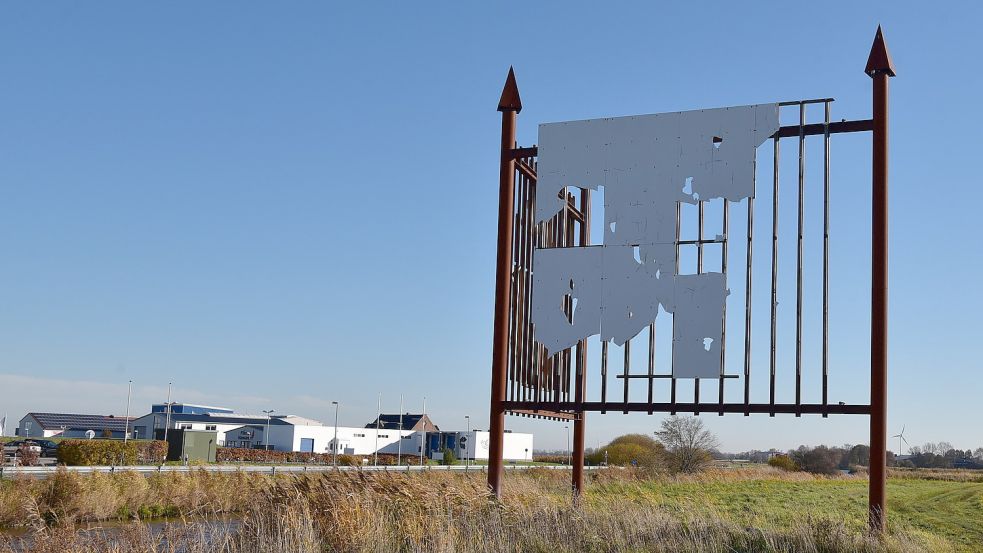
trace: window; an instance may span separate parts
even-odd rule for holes
[[[402,439],[407,440],[411,439],[411,436],[409,435],[405,436],[402,436]]]
[[[183,430],[188,430],[192,429],[192,425],[190,424],[181,424],[179,428]]]
[[[363,433],[358,433],[354,434],[354,437],[365,437],[365,434]]]
[[[378,437],[381,438],[387,438],[390,436],[387,434],[379,434]]]
[[[217,430],[217,425],[206,425],[205,428],[206,431],[213,431]]]

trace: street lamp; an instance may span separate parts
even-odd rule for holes
[[[466,436],[469,442],[470,440],[470,434],[471,430],[470,421],[470,415],[465,415],[466,422],[467,428],[467,432]],[[469,461],[467,445],[464,452],[465,454],[465,463],[466,469],[469,465]]]
[[[567,443],[567,464],[568,466],[572,464],[570,458],[570,440],[569,425],[565,425],[564,428],[566,429]]]
[[[164,441],[167,442],[168,437],[168,433],[170,422],[171,408],[171,396],[172,382],[168,382],[168,387],[167,398],[165,406],[166,413],[165,416],[165,424],[163,436]],[[156,439],[156,436],[153,437]]]
[[[262,411],[267,417],[266,434],[264,440],[266,445],[265,449],[269,452],[270,446],[270,424],[271,416],[276,410],[271,409],[269,410],[264,410]]]
[[[335,407],[334,437],[333,446],[333,466],[337,467],[337,458],[338,444],[337,437],[338,425],[338,421],[339,401],[333,401],[331,402]]]
[[[424,395],[423,402],[423,427],[421,436],[420,457],[420,465],[423,466],[424,464],[424,451],[426,447],[426,398]]]
[[[128,440],[129,430],[129,413],[131,397],[132,380],[128,380],[128,384],[127,399],[125,416],[124,439],[124,444],[126,444]]]

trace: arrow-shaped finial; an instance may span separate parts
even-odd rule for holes
[[[513,68],[510,66],[508,75],[499,103],[497,111],[514,111],[517,113],[521,111],[522,107]]]
[[[877,73],[882,72],[893,78],[896,74],[895,69],[885,43],[880,25],[879,24],[876,33],[865,69],[865,73],[872,77]]]

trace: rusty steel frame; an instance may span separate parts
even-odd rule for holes
[[[497,497],[501,491],[504,414],[574,422],[572,489],[578,496],[583,487],[585,413],[592,411],[683,413],[718,413],[818,415],[851,414],[870,415],[871,449],[869,523],[873,531],[885,530],[887,334],[887,175],[888,81],[895,73],[879,26],[865,71],[873,80],[873,115],[872,119],[830,122],[830,98],[784,102],[778,105],[799,108],[799,124],[780,127],[773,135],[771,289],[771,323],[768,403],[750,402],[751,352],[751,280],[754,205],[753,198],[747,199],[747,229],[744,356],[742,374],[724,374],[725,314],[721,344],[721,370],[716,401],[700,401],[700,379],[694,379],[693,402],[677,402],[677,378],[655,372],[656,324],[649,325],[647,373],[631,374],[630,339],[624,343],[623,369],[614,378],[623,380],[622,398],[608,400],[608,342],[600,342],[600,401],[586,400],[588,363],[586,339],[565,350],[549,354],[534,338],[535,330],[530,318],[533,256],[535,249],[590,245],[591,193],[590,189],[565,189],[559,195],[566,200],[558,213],[543,223],[534,223],[537,147],[517,147],[515,140],[516,116],[522,108],[514,72],[511,68],[497,109],[502,113],[502,130],[490,430],[488,485]],[[871,395],[869,404],[828,403],[828,317],[830,136],[837,133],[872,132],[872,214]],[[805,138],[822,135],[824,146],[823,160],[822,403],[802,402],[802,331],[805,168]],[[798,139],[795,371],[795,403],[776,402],[776,373],[778,249],[779,144],[782,138]],[[704,239],[704,201],[699,202],[697,240],[680,240],[681,211],[677,203],[676,231],[677,267],[680,245],[697,247],[697,273],[703,272],[704,245],[721,243],[721,270],[726,275],[730,204],[725,199],[722,211],[723,238]],[[724,379],[744,377],[743,402],[725,402]],[[647,380],[647,402],[630,402],[629,385],[634,378]],[[670,402],[654,401],[653,382],[660,379],[670,379]],[[806,124],[806,105],[823,103],[824,123]],[[568,295],[563,304],[568,317],[573,317],[573,299]]]

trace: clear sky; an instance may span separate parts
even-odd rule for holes
[[[236,3],[4,2],[0,10],[0,409],[16,420],[28,411],[124,412],[127,380],[134,380],[132,415],[164,400],[168,381],[174,381],[174,400],[230,406],[249,413],[271,408],[330,421],[332,399],[341,401],[341,423],[359,426],[373,419],[379,392],[387,412],[423,406],[443,428],[487,427],[500,119],[495,107],[510,63],[515,66],[524,107],[519,119],[519,142],[531,145],[541,122],[834,96],[834,119],[870,117],[870,80],[862,71],[876,26],[881,23],[899,75],[892,80],[890,426],[914,443],[945,440],[961,448],[983,446],[979,339],[981,251],[979,244],[979,23],[983,14],[977,3],[913,9],[897,3],[834,2],[808,9],[781,3],[700,2],[669,9],[655,3],[488,3]],[[845,137],[833,145],[831,400],[866,402],[869,308],[869,138]],[[865,417],[708,416],[704,418],[727,450],[866,441]],[[588,417],[589,447],[624,432],[652,432],[660,416],[608,414]],[[563,424],[509,418],[508,428],[536,432],[537,448],[565,448]],[[766,348],[767,304],[756,303],[754,337]],[[818,351],[813,339],[804,351],[814,399]],[[794,240],[782,244],[783,271],[794,270]],[[794,144],[783,150],[783,175],[794,175]],[[793,349],[780,350],[783,376],[792,370]],[[819,265],[812,246],[806,259],[812,286]],[[752,374],[766,372],[767,353],[759,350]],[[767,263],[767,242],[756,242],[756,263]],[[783,202],[794,201],[794,180],[784,182]],[[818,211],[810,211],[807,230],[814,241]],[[782,317],[782,337],[790,339],[793,322]],[[791,380],[782,376],[780,393],[789,398]],[[794,294],[779,301],[785,313],[794,303]],[[819,182],[812,173],[806,184],[814,195]]]

